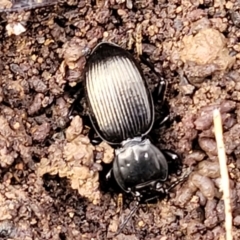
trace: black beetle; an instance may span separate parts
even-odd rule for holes
[[[129,52],[112,43],[102,42],[94,48],[87,62],[85,80],[85,87],[90,113],[90,119],[95,130],[102,139],[112,145],[117,144],[121,144],[120,148],[116,149],[112,172],[115,179],[118,184],[125,192],[132,193],[136,196],[146,196],[150,198],[158,195],[164,191],[162,184],[168,177],[168,165],[165,156],[158,148],[154,146],[146,136],[152,128],[154,121],[154,107],[152,95],[148,88],[141,69],[138,63]],[[171,155],[176,159],[178,155]]]
[[[101,139],[107,142],[111,145],[122,145],[115,150],[115,158],[113,162],[113,167],[109,175],[114,177],[117,183],[125,192],[133,194],[136,198],[136,204],[125,221],[118,230],[117,234],[120,232],[138,208],[140,200],[144,198],[147,201],[158,197],[160,193],[165,194],[172,188],[185,179],[190,173],[190,172],[177,180],[168,187],[163,185],[168,176],[168,164],[166,159],[172,160],[176,165],[177,155],[169,151],[161,151],[151,143],[147,136],[153,126],[155,114],[152,94],[149,90],[142,71],[138,63],[129,52],[112,43],[102,42],[94,48],[87,62],[85,72],[85,88],[89,110],[89,116],[92,123],[93,127]],[[162,81],[159,90],[164,88],[165,82]]]

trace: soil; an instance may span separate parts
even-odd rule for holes
[[[221,180],[212,117],[212,110],[219,107],[223,121],[224,139],[228,161],[233,221],[233,239],[240,239],[240,56],[240,4],[238,0],[193,0],[149,0],[145,1],[121,0],[84,0],[56,1],[41,1],[39,6],[31,1],[17,1],[1,0],[0,5],[0,72],[0,239],[60,239],[137,239],[166,240],[195,239],[224,239],[225,234],[224,221],[224,203],[222,199]],[[114,149],[104,142],[98,141],[86,114],[87,108],[82,84],[84,67],[89,53],[102,40],[113,42],[130,51],[142,63],[144,59],[152,63],[156,73],[143,63],[142,65],[149,87],[153,92],[161,78],[168,83],[166,97],[167,109],[162,109],[162,104],[156,101],[156,118],[161,118],[163,113],[169,112],[169,121],[163,126],[155,124],[150,134],[152,140],[158,148],[171,150],[180,155],[182,166],[194,168],[188,179],[174,188],[167,197],[152,204],[142,203],[122,231],[116,235],[118,229],[130,212],[134,204],[133,199],[119,190],[114,184],[106,185],[105,176],[111,166],[114,156]],[[172,182],[179,176],[173,169],[167,182]]]

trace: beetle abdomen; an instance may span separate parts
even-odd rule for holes
[[[89,59],[86,74],[86,86],[93,124],[101,137],[108,142],[119,143],[124,140],[145,134],[150,130],[153,120],[153,107],[151,95],[147,87],[141,71],[130,53],[115,45],[107,43],[100,43],[93,51]]]

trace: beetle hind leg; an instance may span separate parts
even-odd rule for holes
[[[169,119],[170,117],[169,112],[169,108],[166,101],[165,100],[165,96],[167,85],[167,84],[164,80],[160,80],[160,81],[157,86],[152,93],[153,100],[155,108],[155,119],[154,126],[156,127],[160,127],[164,125]]]
[[[166,93],[167,85],[166,80],[165,82],[162,78],[159,83],[157,85],[153,91],[152,95],[154,103],[156,104],[158,103],[162,104],[164,102]]]
[[[159,80],[158,84],[157,85],[154,89],[152,93],[152,97],[153,97],[154,104],[161,103],[163,103],[165,98],[165,95],[167,87],[167,83],[159,72],[155,70],[154,64],[150,62],[147,58],[142,55],[143,56],[140,56],[141,61],[148,67],[149,67],[152,72],[156,75]]]

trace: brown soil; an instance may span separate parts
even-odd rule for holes
[[[157,0],[136,1],[130,0],[79,0],[61,1],[55,6],[43,1],[41,8],[28,7],[22,12],[16,6],[13,12],[1,9],[13,7],[10,0],[1,0],[0,4],[0,71],[0,239],[60,239],[149,239],[153,240],[198,239],[211,240],[224,238],[224,204],[222,198],[221,183],[215,138],[213,130],[212,112],[217,106],[221,110],[230,181],[234,239],[240,239],[240,76],[240,6],[238,0],[193,0]],[[154,204],[141,204],[139,209],[120,234],[114,237],[118,228],[129,213],[132,206],[132,198],[123,193],[123,207],[118,197],[120,190],[105,186],[104,176],[113,159],[114,150],[104,142],[97,145],[93,143],[92,127],[86,115],[86,107],[84,94],[82,90],[83,71],[89,51],[101,40],[113,42],[132,52],[137,59],[140,54],[154,65],[155,69],[168,83],[166,100],[169,106],[170,120],[162,127],[155,125],[150,135],[156,145],[162,149],[171,149],[180,155],[183,165],[195,167],[187,181],[173,189],[168,197]],[[160,80],[144,63],[143,68],[150,89],[154,90]],[[70,120],[68,114],[76,95],[81,96]],[[169,178],[169,182],[173,181],[177,176],[173,173]],[[156,104],[156,109],[160,110],[160,104]],[[50,4],[43,8],[44,2]]]

